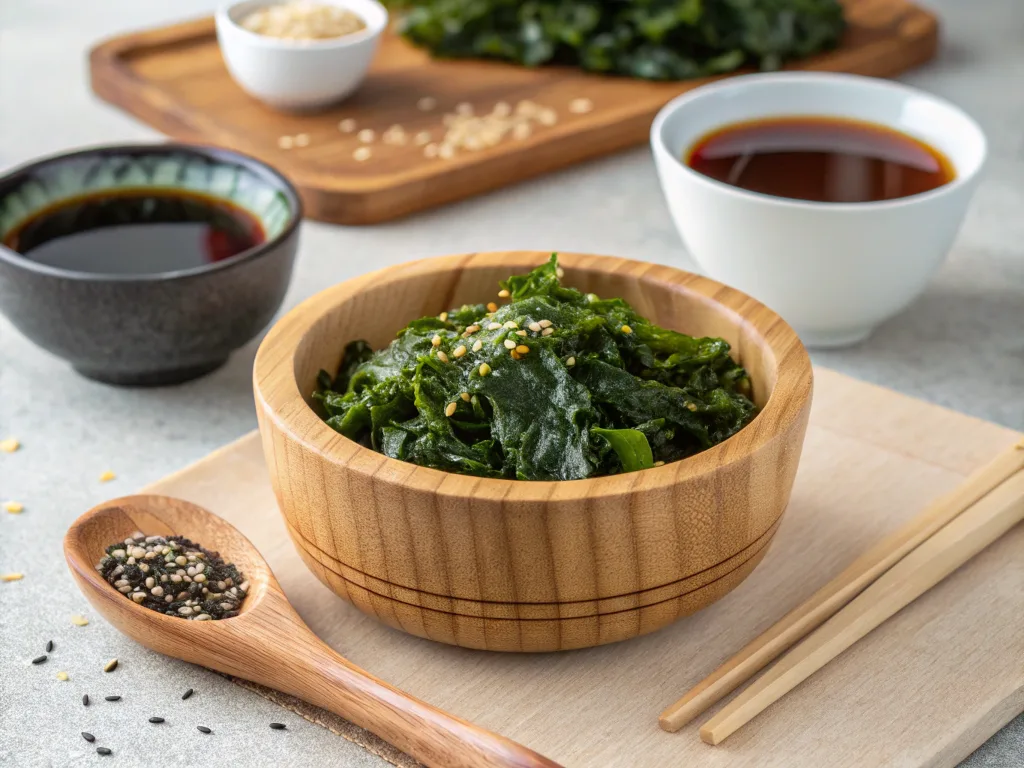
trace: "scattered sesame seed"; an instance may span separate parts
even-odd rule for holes
[[[538,322],[533,322],[528,325],[529,330],[536,332],[540,332],[542,329]]]
[[[358,140],[364,144],[373,143],[375,140],[376,136],[375,132],[371,129],[362,129],[357,135]]]
[[[286,729],[286,725],[282,723],[275,722],[271,722],[269,725],[270,728],[276,730],[282,730]]]
[[[449,359],[447,355],[444,351],[437,351],[437,356],[440,361],[444,363],[448,363]]]
[[[501,328],[502,327],[501,323],[493,322],[489,324],[488,323],[487,330],[491,331],[496,330]]]
[[[465,345],[460,345],[452,352],[456,358],[460,358],[467,353],[467,349]]]
[[[471,334],[481,330],[481,326],[477,324],[473,324],[466,328],[466,333]]]
[[[192,696],[194,692],[194,689],[190,688],[188,688],[181,697],[182,700],[186,700]]]
[[[506,321],[503,325],[503,327],[511,329],[516,329],[518,328],[518,324],[514,321]]]
[[[440,144],[440,146],[437,153],[440,158],[445,159],[450,159],[454,157],[455,150],[453,146],[447,143]]]
[[[506,339],[503,343],[506,349],[516,349],[517,344],[514,340]]]
[[[474,112],[473,106],[467,102],[462,102],[457,104],[455,108],[455,112],[460,115],[467,116],[472,115]]]
[[[468,392],[463,392],[459,395],[461,399],[466,402],[470,402],[471,401],[471,397]]]
[[[63,671],[59,671],[56,676],[56,680],[64,682],[69,680],[69,676],[67,672]]]
[[[530,353],[530,348],[526,345],[521,344],[517,346],[516,345],[515,349],[519,354],[524,355]]]
[[[15,501],[8,501],[3,504],[4,509],[9,513],[14,514],[19,514],[25,509],[22,503]]]
[[[11,453],[17,451],[20,447],[20,442],[15,438],[8,438],[0,441],[0,451]]]
[[[18,581],[23,579],[23,574],[18,572],[4,573],[0,578],[4,582],[11,582]]]
[[[200,726],[197,726],[197,730],[205,734],[211,734],[212,730],[205,726]]]
[[[45,647],[47,653],[52,652],[54,648],[54,644],[52,640],[48,640]]]
[[[442,340],[439,334],[435,334],[431,339],[431,343],[433,347],[437,347],[441,345]]]
[[[300,133],[295,136],[294,139],[295,146],[300,147],[304,147],[310,145],[310,138],[309,134],[305,133]]]
[[[338,125],[339,130],[344,133],[352,133],[356,130],[357,126],[356,120],[349,118],[347,118],[340,121]]]
[[[576,114],[585,114],[591,112],[593,109],[593,102],[587,98],[576,98],[571,101],[569,105],[569,112]]]
[[[628,325],[623,325],[621,328],[622,333],[627,334],[627,335],[632,333],[633,332],[632,328]]]
[[[283,135],[278,138],[277,143],[280,149],[288,150],[293,148],[294,144],[294,138],[291,136]]]
[[[570,367],[574,366],[576,361],[575,357],[569,357],[566,361],[566,367]]]
[[[122,697],[119,695],[109,695],[104,697],[105,701],[111,702],[115,702],[120,701]]]
[[[501,298],[507,298],[510,296],[510,292],[506,289],[501,289],[498,293],[498,297]]]
[[[84,694],[82,697],[82,704],[85,706],[89,706],[90,701],[89,698],[88,694]]]
[[[526,337],[528,334],[526,330],[518,330],[514,333],[519,336],[522,337]]]
[[[556,275],[559,279],[563,278],[565,273],[563,267],[556,267]],[[597,300],[597,296],[593,294],[588,294],[588,300],[590,296],[594,297],[591,301]]]
[[[694,403],[690,402],[691,403],[687,403],[685,407],[692,412],[696,412],[698,410],[698,406]]]
[[[545,337],[548,336],[552,335],[554,332],[554,328],[549,327],[542,330],[541,335]]]
[[[48,660],[48,656],[44,654],[32,659],[31,664],[38,665],[44,663]]]
[[[108,482],[114,480],[116,477],[115,473],[109,470],[102,473],[99,477],[99,482]]]
[[[430,143],[424,147],[424,156],[430,159],[435,159],[438,155],[438,145]]]
[[[103,667],[103,671],[108,673],[113,671],[117,668],[118,664],[118,660],[115,658],[111,660]]]
[[[448,318],[448,312],[441,312],[439,316],[438,316],[440,321],[443,322],[447,322]]]
[[[81,732],[82,737],[87,741],[91,743],[95,741],[94,735],[88,732]]]
[[[557,123],[557,115],[553,109],[546,108],[537,113],[537,119],[542,125],[550,127]]]
[[[543,319],[539,321],[540,327],[545,329],[550,327],[554,324],[549,319]]]
[[[665,465],[665,461],[661,460],[654,462],[653,466],[656,467],[664,466]]]
[[[518,123],[513,129],[512,134],[514,139],[519,140],[524,140],[528,138],[532,135],[532,127],[527,123]]]
[[[165,722],[164,718],[156,716],[148,718],[150,723],[156,724],[160,724]]]
[[[457,403],[453,402],[447,405],[445,409],[445,414],[447,418],[453,416],[457,408]]]
[[[486,306],[488,310],[488,311],[493,312],[497,311],[498,307],[498,305],[497,304],[493,302],[489,302]]]
[[[511,356],[513,360],[517,360],[517,361],[522,359],[522,357],[515,349],[511,349],[513,350],[510,350],[510,356]]]
[[[423,147],[430,143],[430,131],[421,131],[413,137],[412,143],[419,147]]]
[[[425,96],[418,99],[417,106],[420,111],[428,112],[434,110],[437,105],[437,100],[434,98],[429,96]]]
[[[106,747],[96,747],[96,752],[100,755],[104,756],[108,756],[112,754],[112,750]]]
[[[358,162],[364,162],[370,159],[372,155],[372,150],[368,147],[360,147],[353,151],[352,158]]]
[[[472,351],[477,352],[481,350],[482,348],[482,341],[478,340],[473,344],[472,349]]]
[[[491,371],[491,367],[486,363],[482,363],[479,367],[478,371],[480,376],[484,376],[488,375]]]
[[[71,621],[74,625],[79,626],[88,626],[89,622],[87,618],[78,614],[76,614],[71,616]]]

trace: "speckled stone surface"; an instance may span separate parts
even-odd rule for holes
[[[71,625],[70,614],[89,611],[65,570],[60,548],[62,532],[77,514],[105,498],[130,492],[203,456],[255,426],[249,377],[255,342],[208,377],[173,389],[119,390],[82,379],[0,320],[0,438],[17,435],[24,447],[15,454],[0,454],[0,497],[25,503],[23,515],[0,514],[0,572],[24,571],[21,582],[0,583],[0,764],[15,766],[81,766],[100,759],[78,733],[87,729],[112,750],[118,765],[383,766],[378,757],[209,672],[157,656],[131,643],[97,618],[86,628]],[[934,1],[945,21],[945,43],[938,61],[904,78],[956,101],[979,119],[991,140],[992,161],[949,261],[923,298],[859,348],[815,355],[816,361],[861,378],[1019,429],[1024,428],[1024,90],[1024,5],[1018,0]],[[306,223],[288,306],[328,285],[376,267],[439,253],[516,248],[559,249],[609,253],[687,267],[688,263],[661,198],[648,152],[639,149],[444,209],[369,229]],[[0,170],[53,151],[94,143],[158,139],[157,134],[90,96],[84,52],[98,38],[208,12],[211,0],[0,0]],[[1018,718],[964,763],[971,768],[1020,768],[1024,763],[1024,718]],[[57,646],[48,663],[35,668],[28,663],[52,637]],[[101,665],[112,656],[122,661],[116,673],[104,674]],[[109,468],[118,478],[104,485],[97,477]],[[287,722],[289,731],[270,731],[272,720]],[[125,696],[118,704],[101,701],[108,692]],[[178,698],[188,686],[197,690],[188,702]],[[214,728],[209,737],[195,731],[197,723]],[[85,709],[80,700],[87,691],[96,703]],[[167,718],[160,726],[146,722],[152,714]],[[58,683],[55,674],[67,670],[70,681]]]

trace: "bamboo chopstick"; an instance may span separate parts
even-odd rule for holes
[[[725,662],[709,676],[660,714],[659,723],[664,730],[674,732],[744,683],[792,646],[825,622],[895,564],[944,526],[1008,479],[1024,468],[1024,439],[972,474],[959,486],[930,504],[920,513],[858,558],[807,600]]]
[[[777,664],[729,703],[700,729],[701,739],[710,744],[718,744],[758,714],[887,619],[945,578],[1024,519],[1024,472],[1019,472],[954,519],[895,565],[808,638],[782,658]]]

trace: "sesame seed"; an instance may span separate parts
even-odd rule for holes
[[[9,573],[6,573],[0,576],[0,581],[7,582],[11,582],[18,581],[23,579],[23,574],[18,572],[13,572]]]
[[[472,349],[472,351],[477,352],[479,352],[482,348],[482,341],[478,340],[473,344]]]
[[[461,399],[466,402],[470,402],[471,401],[471,397],[468,392],[463,392],[459,395]]]
[[[557,115],[553,109],[546,108],[537,113],[537,119],[542,125],[550,127],[557,123]]]
[[[81,732],[82,737],[87,741],[91,743],[95,741],[95,736],[88,732]]]
[[[479,367],[478,371],[480,376],[484,376],[488,375],[491,371],[491,367],[486,363],[482,363]]]
[[[304,147],[310,145],[310,138],[309,134],[305,133],[300,133],[295,136],[294,139],[295,146],[300,147]]]
[[[354,133],[358,125],[355,119],[347,118],[340,121],[338,125],[339,130],[344,133]]]
[[[119,695],[109,695],[104,697],[105,701],[111,702],[115,702],[120,701],[122,697]]]
[[[513,360],[521,360],[522,356],[514,349],[510,350],[510,356],[511,356]]]
[[[471,334],[481,330],[480,325],[474,324],[466,327],[466,333]]]
[[[496,330],[501,328],[502,326],[501,324],[496,322],[492,322],[487,326],[487,330],[491,331]]]
[[[514,321],[508,321],[504,323],[503,327],[511,329],[516,329],[518,328],[518,324]]]
[[[117,668],[118,664],[118,660],[115,658],[111,660],[103,667],[103,671],[108,673],[113,671]]]
[[[96,747],[97,754],[104,756],[108,756],[112,754],[112,750],[106,747]]]
[[[554,328],[549,327],[542,330],[541,335],[545,337],[548,336],[552,335],[554,332]]]
[[[424,156],[430,159],[438,158],[438,145],[430,143],[424,147]]]
[[[34,665],[38,665],[44,663],[48,660],[48,656],[44,654],[35,658],[30,662]]]
[[[506,339],[503,343],[506,349],[516,349],[517,344],[514,340]]]
[[[0,441],[0,451],[12,453],[18,450],[20,446],[20,442],[15,438],[8,438]]]
[[[71,616],[71,621],[74,625],[79,626],[87,626],[89,623],[87,618],[78,614],[76,614]]]
[[[357,137],[359,141],[365,144],[372,143],[376,140],[376,133],[371,129],[363,129],[358,132]]]
[[[687,403],[685,407],[692,412],[696,412],[698,410],[698,406],[694,403],[690,402],[692,403]]]
[[[533,322],[528,325],[529,330],[536,332],[540,332],[542,329],[538,322]]]
[[[570,367],[574,366],[576,361],[575,357],[569,357],[566,361],[566,367]]]
[[[456,358],[460,358],[467,353],[467,349],[465,345],[460,345],[452,352]]]
[[[519,123],[513,129],[513,138],[517,140],[524,140],[528,138],[532,135],[532,127],[527,123]]]
[[[454,157],[455,150],[453,146],[447,143],[440,144],[438,151],[438,156],[443,159],[450,159]]]
[[[109,470],[102,473],[99,477],[99,482],[108,482],[112,480],[116,477],[115,473]]]
[[[424,146],[429,144],[432,138],[430,133],[426,131],[421,131],[416,134],[413,141],[416,146]]]
[[[656,467],[664,466],[665,465],[665,461],[661,460],[659,461],[654,462],[653,466]]]
[[[447,405],[445,409],[445,416],[449,417],[453,416],[457,408],[457,403],[453,402]]]
[[[82,704],[85,706],[89,706],[90,700],[88,694],[84,694],[82,697]]]
[[[510,115],[512,111],[511,105],[506,102],[503,101],[496,103],[492,111],[492,114],[498,117],[506,117]]]
[[[545,329],[550,327],[554,324],[549,319],[543,319],[539,321],[540,327]]]
[[[442,340],[439,334],[435,334],[431,339],[431,343],[433,347],[437,347],[441,345]]]
[[[188,688],[181,697],[182,700],[186,700],[192,696],[194,692],[194,689],[190,688]]]
[[[3,508],[9,513],[14,514],[20,514],[24,510],[24,506],[20,502],[14,501],[8,501],[3,504]]]
[[[153,724],[160,724],[165,722],[164,718],[156,716],[148,718],[148,721]]]
[[[448,363],[449,359],[447,355],[444,351],[437,351],[437,356],[440,361],[444,363]]]
[[[564,277],[564,269],[561,267],[556,267],[556,276],[560,279]],[[592,300],[596,300],[596,294]],[[592,295],[594,294],[589,294],[588,297]]]
[[[211,734],[212,730],[208,727],[200,725],[201,726],[197,726],[197,730],[205,734]]]
[[[576,98],[569,103],[569,112],[576,114],[586,114],[593,110],[593,102],[587,98]]]
[[[282,730],[286,729],[286,725],[282,723],[275,722],[271,722],[269,725],[270,728],[276,730]]]
[[[56,676],[56,679],[60,681],[68,681],[69,677],[68,673],[64,671],[59,671]]]
[[[621,328],[622,333],[627,334],[627,335],[632,333],[633,332],[632,328],[628,325],[623,325]]]
[[[518,353],[524,355],[530,353],[530,348],[526,345],[521,344],[517,346],[516,345],[515,349]]]
[[[488,310],[488,311],[493,312],[497,311],[498,307],[498,305],[497,304],[493,302],[489,302],[486,306]]]
[[[294,144],[294,138],[291,136],[283,135],[278,138],[277,143],[280,149],[288,150],[293,148]]]
[[[439,320],[442,322],[447,322],[448,318],[448,312],[441,312],[439,316]]]
[[[434,110],[437,105],[437,101],[434,97],[426,96],[419,99],[417,103],[417,106],[420,111],[428,112]]]
[[[360,147],[353,151],[352,158],[358,162],[364,162],[370,159],[372,155],[372,150],[368,147]]]
[[[522,337],[526,337],[528,334],[526,330],[518,330],[514,333],[519,336]]]
[[[462,102],[457,104],[455,108],[455,112],[460,115],[467,116],[472,115],[474,111],[473,106],[467,102]]]
[[[501,298],[507,298],[510,296],[510,292],[506,289],[501,289],[498,293],[498,297]]]
[[[54,644],[52,640],[48,640],[46,644],[45,648],[47,652],[48,653],[52,652],[54,648]]]

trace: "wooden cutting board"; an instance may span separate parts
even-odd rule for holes
[[[308,217],[343,224],[371,224],[474,195],[646,141],[652,118],[669,99],[709,80],[660,83],[588,75],[571,68],[530,69],[504,64],[475,61],[434,61],[393,34],[386,34],[366,82],[353,98],[320,114],[299,116],[276,112],[245,94],[231,79],[220,56],[212,18],[120,37],[95,47],[90,58],[92,87],[98,95],[174,138],[231,147],[260,158],[286,174],[301,191]],[[934,56],[939,25],[934,15],[905,0],[845,0],[849,28],[839,49],[795,64],[794,69],[839,71],[891,77]],[[421,146],[384,144],[378,137],[392,125],[402,125],[408,136],[428,130],[436,142],[443,135],[442,116],[464,101],[479,114],[490,112],[499,101],[514,105],[525,99],[556,110],[558,123],[538,128],[525,141],[508,138],[490,149],[460,152],[452,159],[427,159]],[[361,145],[355,134],[341,134],[337,123],[346,117],[377,133],[370,160],[357,163],[352,154]],[[308,146],[283,151],[277,139],[302,133],[311,137]],[[567,107],[576,98],[590,98],[594,109],[586,114],[571,113]],[[437,99],[434,112],[421,112],[416,104],[423,95]]]
[[[305,568],[289,542],[266,475],[258,435],[251,434],[148,489],[196,501],[230,520],[262,550],[303,619],[339,652],[388,681],[436,705],[525,744],[567,766],[624,767],[699,766],[717,768],[953,767],[1024,708],[1024,526],[1016,529],[857,644],[717,748],[699,741],[696,722],[673,735],[660,730],[656,718],[665,706],[931,500],[1021,436],[1012,431],[856,381],[824,369],[816,369],[815,404],[791,503],[767,557],[745,582],[718,603],[653,634],[622,643],[573,652],[521,655],[466,650],[412,637],[378,623],[332,594]],[[411,760],[340,719],[297,701],[261,692],[402,766]]]

